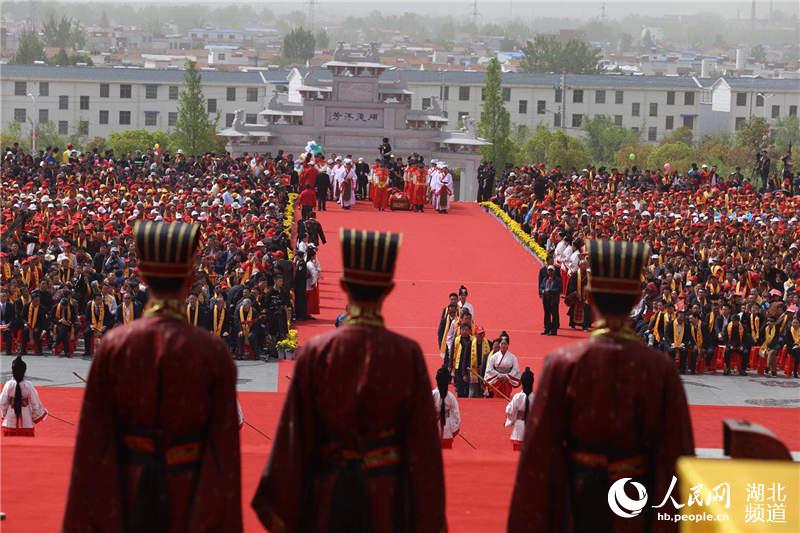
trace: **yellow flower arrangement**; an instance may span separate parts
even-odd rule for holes
[[[299,346],[299,340],[298,331],[295,329],[290,329],[286,338],[282,340],[277,343],[277,347],[285,351],[296,351]]]
[[[504,211],[497,205],[492,202],[482,202],[480,205],[498,218],[507,226],[514,236],[535,254],[539,258],[544,261],[547,256],[547,252],[536,242],[534,238],[523,230],[519,223],[515,221]]]
[[[291,235],[295,217],[296,201],[298,197],[298,193],[289,193],[289,201],[285,209],[283,223],[282,221],[283,228],[283,232],[291,243]],[[288,251],[288,260],[294,260],[294,250],[290,247]]]

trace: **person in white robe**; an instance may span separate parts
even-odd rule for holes
[[[437,164],[438,172],[432,178],[431,184],[432,194],[432,201],[434,209],[438,212],[442,213],[446,213],[449,208],[451,199],[453,195],[453,178],[449,171],[446,162],[441,162]]]
[[[473,322],[475,322],[475,314],[473,305],[467,301],[468,292],[467,288],[462,284],[459,289],[458,298],[458,303],[459,313],[463,308],[468,310]]]
[[[526,367],[520,378],[521,385],[523,390],[515,394],[507,405],[505,412],[506,416],[505,427],[513,427],[510,438],[512,445],[514,451],[519,451],[524,440],[527,421],[531,412],[534,398],[533,388],[534,376],[529,367]]]
[[[512,389],[519,386],[520,373],[518,359],[513,353],[508,350],[510,341],[507,333],[503,332],[500,337],[500,349],[489,358],[485,372],[484,379],[489,386],[486,393],[493,392],[495,396],[501,398],[505,395],[506,399],[510,399],[512,393]],[[499,391],[502,395],[500,395],[495,391]]]
[[[356,204],[356,199],[357,175],[353,167],[352,160],[344,159],[344,169],[337,174],[337,181],[338,189],[340,194],[338,202],[343,209],[349,209]]]
[[[439,430],[442,449],[448,449],[452,448],[454,438],[459,434],[461,421],[458,403],[456,396],[448,389],[451,377],[450,372],[445,366],[441,366],[437,372],[436,377],[437,388],[432,390],[432,394],[437,425]]]
[[[3,419],[2,426],[2,436],[28,436],[33,437],[35,433],[35,425],[47,418],[47,411],[41,402],[35,387],[31,382],[24,379],[27,366],[20,355],[12,363],[12,378],[7,381],[0,395],[0,415]]]
[[[345,170],[342,161],[341,157],[337,156],[333,162],[333,165],[330,170],[329,177],[330,181],[329,196],[329,200],[338,200],[339,194],[339,184]]]

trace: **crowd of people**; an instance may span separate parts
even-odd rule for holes
[[[148,293],[138,274],[138,260],[133,247],[132,228],[137,221],[201,223],[203,241],[184,313],[189,321],[223,338],[237,358],[276,356],[275,344],[287,336],[291,320],[303,320],[319,312],[318,280],[321,270],[315,248],[326,240],[321,226],[311,213],[299,221],[293,234],[293,208],[289,207],[293,169],[292,155],[231,157],[210,154],[189,158],[181,151],[171,154],[156,147],[137,154],[81,153],[69,146],[65,151],[53,146],[32,155],[15,146],[3,150],[2,247],[0,254],[0,324],[4,353],[53,352],[72,356],[81,340],[85,354],[91,356],[99,340],[111,329],[141,317]]]
[[[376,210],[411,210],[415,212],[423,212],[427,204],[431,204],[436,213],[447,213],[454,194],[454,180],[446,162],[433,159],[427,169],[423,157],[416,153],[411,154],[405,161],[392,153],[388,140],[384,138],[384,142],[379,148],[379,155],[370,166],[362,156],[356,160],[351,154],[341,155],[333,153],[327,157],[321,154],[306,153],[301,156],[295,167],[291,183],[299,189],[301,196],[299,202],[305,214],[315,208],[320,211],[327,210],[327,202],[335,201],[344,209],[351,209],[358,200],[369,200]]]
[[[791,170],[791,159],[784,158],[782,171],[762,183],[748,181],[739,170],[723,178],[714,167],[693,165],[685,174],[665,165],[664,171],[594,168],[566,171],[559,168],[548,169],[542,164],[506,169],[492,197],[547,253],[547,263],[538,277],[545,313],[544,334],[556,334],[559,327],[559,305],[563,300],[569,307],[570,326],[587,329],[592,325],[587,286],[591,282],[586,256],[586,240],[599,238],[647,242],[654,251],[642,281],[642,298],[632,314],[636,332],[650,345],[674,357],[681,372],[709,372],[721,367],[726,375],[735,371],[744,376],[749,369],[777,377],[779,369],[797,378],[800,359],[799,285],[800,273],[800,176]]]

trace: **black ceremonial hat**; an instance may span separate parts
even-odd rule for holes
[[[147,277],[185,277],[192,271],[194,263],[194,256],[199,243],[200,231],[200,224],[141,222],[137,222],[133,229],[138,260],[138,268],[141,275]]]
[[[370,286],[391,286],[397,257],[402,238],[401,234],[342,228],[339,233],[342,246],[343,272],[342,281],[352,284]]]
[[[592,240],[587,243],[588,254],[591,271],[589,283],[589,290],[594,293],[625,294],[637,295],[641,293],[641,280],[642,272],[649,259],[650,249],[648,245],[642,242],[599,240]]]

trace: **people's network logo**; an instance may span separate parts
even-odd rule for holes
[[[608,504],[613,513],[622,518],[633,518],[640,514],[647,503],[648,497],[645,487],[640,483],[632,481],[631,478],[621,478],[612,484],[608,492]],[[633,499],[628,496],[625,491],[625,485],[630,481],[631,486],[637,491],[638,499]]]

